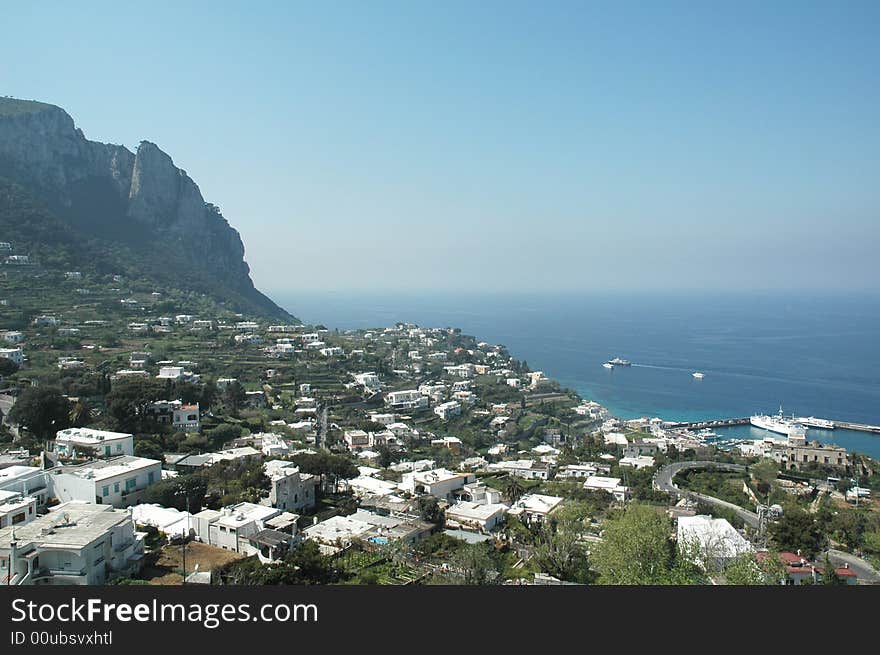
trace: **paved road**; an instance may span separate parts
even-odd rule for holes
[[[757,528],[759,522],[757,513],[746,510],[734,504],[717,498],[680,489],[673,482],[674,476],[684,470],[706,468],[714,468],[718,470],[734,471],[738,472],[745,471],[746,467],[741,465],[706,461],[688,461],[672,463],[662,468],[655,474],[654,486],[660,490],[678,497],[685,497],[728,509],[734,512],[748,525],[753,528]]]
[[[858,576],[859,580],[873,584],[880,584],[880,572],[873,568],[869,562],[852,554],[834,549],[826,551],[832,564],[839,567],[848,564],[850,569]]]

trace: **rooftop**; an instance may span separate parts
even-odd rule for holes
[[[70,474],[86,479],[102,480],[144,469],[153,466],[161,466],[161,461],[133,456],[125,455],[104,460],[97,460],[74,466],[64,466],[48,471],[57,474]]]
[[[130,520],[128,512],[121,510],[115,510],[109,506],[86,503],[67,503],[45,516],[39,517],[24,525],[9,526],[0,530],[0,544],[9,545],[14,529],[16,541],[21,546],[31,543],[57,548],[81,548],[90,544],[115,526]]]

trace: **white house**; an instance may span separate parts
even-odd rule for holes
[[[414,494],[430,494],[437,498],[450,500],[456,490],[462,489],[465,485],[476,481],[475,475],[468,473],[458,473],[441,468],[432,470],[404,473],[399,488],[404,491]]]
[[[459,527],[463,529],[484,532],[490,531],[503,522],[508,506],[503,504],[484,504],[466,501],[462,501],[447,508],[445,512],[447,527]]]
[[[526,479],[538,479],[545,480],[549,479],[550,467],[545,463],[530,459],[525,459],[521,460],[509,460],[489,464],[488,469],[503,472]]]
[[[613,495],[616,500],[620,501],[624,501],[628,494],[628,487],[622,486],[620,478],[616,478],[594,475],[586,478],[584,484],[584,488],[589,491],[604,491]]]
[[[649,468],[655,466],[655,459],[651,456],[643,455],[645,456],[634,456],[622,457],[619,461],[620,466],[636,468],[636,469]]]
[[[428,399],[417,389],[405,390],[388,392],[385,397],[386,404],[392,407],[402,409],[414,409],[428,407]]]
[[[718,570],[723,568],[734,559],[743,554],[754,550],[750,542],[740,535],[726,519],[702,515],[695,516],[680,516],[678,520],[677,535],[678,548],[697,565],[706,570]]]
[[[36,498],[39,506],[44,506],[50,495],[47,480],[47,472],[37,467],[14,464],[0,469],[0,492],[11,492],[26,496],[32,496]]]
[[[514,503],[509,513],[514,516],[519,516],[529,523],[539,523],[545,521],[549,515],[560,507],[564,499],[560,497],[538,494],[527,494]]]
[[[266,521],[282,514],[279,509],[245,502],[218,510],[204,510],[194,515],[198,537],[203,542],[213,546],[248,555],[255,554],[255,550],[248,541],[249,537],[266,528]]]
[[[147,488],[161,479],[161,461],[126,455],[103,460],[98,460],[75,466],[64,466],[48,470],[47,477],[52,494],[61,502],[76,501],[108,505],[123,508],[140,502]]]
[[[141,569],[144,550],[143,533],[138,533],[128,512],[90,503],[69,503],[58,507],[47,515],[39,517],[27,524],[0,528],[0,585],[102,585],[115,578],[131,576]]]
[[[6,348],[0,349],[0,357],[7,359],[20,366],[24,363],[24,355],[23,350],[20,348]]]
[[[259,433],[251,436],[260,440],[260,446],[262,453],[266,456],[283,456],[289,454],[291,449],[288,443],[281,435],[274,433]]]
[[[3,333],[3,340],[9,343],[21,343],[24,339],[24,334],[19,331],[7,331]]]
[[[314,507],[316,501],[315,496],[315,490],[318,480],[316,476],[300,472],[299,468],[292,462],[283,460],[271,460],[263,465],[264,472],[271,482],[269,501],[273,507],[285,511],[292,511],[297,512]]]
[[[569,479],[586,478],[597,474],[598,470],[597,466],[593,464],[572,464],[560,467],[556,475],[556,479]]]
[[[448,420],[453,417],[461,415],[462,408],[460,403],[456,401],[449,401],[436,406],[433,411],[443,420]]]
[[[55,440],[56,452],[60,455],[68,457],[75,457],[78,449],[91,449],[97,457],[108,457],[122,455],[133,455],[133,435],[129,433],[124,433],[84,428],[68,428],[57,432]]]
[[[0,491],[0,528],[13,525],[23,525],[28,523],[37,517],[37,498],[10,491]]]

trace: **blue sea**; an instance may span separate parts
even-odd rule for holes
[[[292,291],[273,294],[276,301],[304,321],[340,329],[378,327],[406,321],[432,327],[457,327],[479,339],[506,345],[513,355],[581,394],[602,404],[622,418],[649,416],[681,421],[748,416],[756,412],[775,413],[782,405],[785,413],[880,425],[880,295],[733,293],[716,294],[554,293],[488,294],[480,293],[313,293]],[[880,458],[880,435],[838,429],[833,432],[810,430],[808,436]],[[731,428],[726,435],[758,438],[767,433],[747,427]],[[632,361],[633,367],[606,370],[601,363],[616,356]],[[702,381],[691,377],[696,370],[706,374]]]

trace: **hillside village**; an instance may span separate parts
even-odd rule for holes
[[[0,272],[0,355],[2,431],[0,469],[0,584],[206,583],[477,584],[677,584],[710,583],[755,584],[871,583],[879,581],[871,564],[880,558],[880,506],[870,492],[880,490],[876,461],[838,448],[771,442],[722,450],[696,432],[655,418],[622,421],[516,358],[502,345],[480,341],[454,328],[404,324],[342,332],[319,325],[283,324],[239,313],[196,294],[169,292],[115,273],[42,270],[12,243],[0,243],[6,256]],[[635,535],[656,534],[654,550],[645,551]]]

